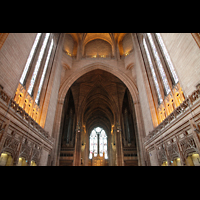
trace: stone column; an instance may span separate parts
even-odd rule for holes
[[[145,133],[143,121],[141,110],[139,102],[138,103],[134,103],[136,119],[137,120],[136,124],[137,122],[137,129],[136,138],[138,145],[137,144],[138,148],[138,166],[145,166],[146,155],[145,155],[143,143],[143,138],[145,137]]]
[[[183,166],[187,165],[186,164],[186,162],[183,154],[181,148],[179,141],[179,139],[177,135],[176,137],[176,142],[177,148],[179,152],[181,164]]]
[[[82,56],[82,41],[79,41],[77,44],[77,53],[76,60],[80,60]]]
[[[72,124],[73,126],[72,122],[73,124],[72,119],[73,112],[71,108],[70,110],[69,117],[69,121],[68,125],[67,132],[66,144],[69,144],[70,137],[72,129],[71,131],[72,128]]]
[[[128,112],[126,108],[124,113],[125,117],[125,127],[127,138],[128,144],[131,143],[130,130],[128,116]]]
[[[22,146],[23,141],[23,137],[21,137],[20,140],[20,142],[18,146],[17,151],[14,158],[13,159],[13,166],[17,166],[18,164],[20,154]]]
[[[200,147],[199,136],[197,135],[198,129],[198,128],[195,123],[193,119],[189,120],[192,131],[192,133],[194,140],[195,141],[198,152],[197,152],[200,156]]]
[[[0,130],[1,131],[0,134],[0,152],[1,152],[5,141],[7,136],[7,131],[9,127],[10,123],[10,119],[8,119],[3,125]]]
[[[117,130],[115,130],[116,138],[116,154],[117,162],[117,166],[124,166],[124,157],[123,153],[122,140],[121,126],[117,126]]]
[[[116,56],[117,60],[120,60],[120,56],[119,47],[117,43],[116,48]]]
[[[88,132],[86,132],[85,139],[85,160],[84,158],[85,162],[85,164],[84,162],[85,166],[88,166],[89,156],[89,137]]]
[[[52,136],[53,132],[54,118],[56,115],[56,106],[58,98],[58,94],[60,85],[60,80],[62,69],[61,61],[62,55],[62,48],[64,40],[64,35],[62,32],[58,41],[57,48],[55,54],[55,55],[52,66],[52,70],[50,76],[48,85],[46,91],[46,96],[44,100],[43,107],[41,115],[41,127],[42,127],[47,131],[48,131],[50,136]]]
[[[57,103],[56,112],[57,110],[55,117],[55,122],[54,122],[56,125],[55,129],[53,129],[53,138],[55,139],[54,144],[51,155],[51,158],[52,166],[57,166],[59,165],[60,151],[61,141],[62,137],[61,133],[62,134],[61,124],[61,120],[58,119],[61,119],[62,115],[64,100],[62,101]]]
[[[167,159],[168,165],[169,167],[171,164],[171,160],[170,160],[167,148],[167,144],[166,143],[164,144],[163,145],[165,153]]]
[[[75,144],[74,157],[73,166],[81,166],[81,130],[79,125],[77,125],[76,132]]]
[[[32,157],[34,152],[33,153],[34,148],[34,144],[32,144],[32,146],[27,159],[28,161],[27,162],[27,166],[30,166],[31,164]]]
[[[154,144],[154,148],[156,152],[157,163],[159,167],[160,165],[159,158],[157,146],[158,145]],[[151,162],[150,161],[150,163],[151,163]]]

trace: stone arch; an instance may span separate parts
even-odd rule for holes
[[[97,38],[97,39],[92,40],[87,43],[84,48],[84,56],[96,56],[97,54],[100,55],[109,56],[113,55],[113,52],[112,47],[110,43],[102,39]]]
[[[111,66],[103,63],[97,62],[85,66],[81,68],[77,73],[77,71],[71,75],[68,79],[66,79],[60,88],[58,96],[58,101],[63,102],[68,90],[75,81],[82,76],[87,73],[94,70],[99,69],[106,71],[112,74],[121,80],[126,86],[129,90],[133,99],[134,104],[139,102],[138,90],[134,82],[122,71],[116,70]]]
[[[111,48],[111,55],[114,56],[114,45],[111,43],[112,42],[104,38],[98,37],[95,38],[92,38],[85,42],[84,43],[82,49],[83,49],[82,56],[84,56],[86,52],[86,46],[91,42],[97,40],[101,40],[109,44]]]
[[[99,62],[96,62],[91,64],[83,66],[78,70],[74,72],[64,81],[59,90],[58,97],[58,101],[57,105],[55,118],[54,123],[53,137],[55,138],[55,148],[54,152],[53,165],[58,165],[59,162],[58,157],[58,146],[60,141],[61,127],[60,128],[62,118],[63,106],[65,97],[69,89],[76,80],[85,74],[91,71],[98,69],[103,70],[112,74],[121,80],[129,90],[135,106],[136,112],[136,117],[138,128],[137,134],[142,136],[144,135],[143,130],[143,120],[140,107],[138,90],[133,80],[122,70],[114,68],[114,66]],[[139,157],[138,155],[139,163],[144,161],[143,155],[140,155]],[[141,148],[140,147],[141,154],[143,154],[141,139],[138,139],[141,141],[139,141]]]

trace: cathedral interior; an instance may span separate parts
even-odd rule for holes
[[[200,47],[200,33],[0,33],[0,166],[200,166]]]

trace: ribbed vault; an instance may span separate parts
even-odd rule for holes
[[[81,77],[73,84],[71,88],[73,95],[77,114],[81,116],[81,121],[89,131],[94,127],[101,127],[107,130],[111,130],[111,125],[115,122],[115,117],[121,108],[122,102],[122,98],[118,98],[124,96],[124,92],[126,87],[118,78],[111,74],[105,71],[101,70],[95,70],[85,74]]]

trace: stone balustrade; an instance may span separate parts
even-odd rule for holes
[[[16,114],[17,112],[20,117],[21,115],[21,118],[28,122],[28,124],[32,126],[35,129],[44,137],[52,143],[54,142],[54,138],[50,137],[49,133],[42,128],[35,120],[28,115],[28,113],[26,113],[24,109],[17,104],[12,98],[7,95],[5,91],[4,92],[2,87],[0,87],[0,99],[1,99],[6,103],[8,107],[13,109],[15,112]]]
[[[190,105],[194,105],[193,104],[196,100],[200,98],[200,88],[199,88],[196,90],[181,103],[176,109],[161,122],[153,131],[149,132],[149,133],[144,139],[144,144],[148,143],[146,142],[148,141],[157,134],[164,128],[169,124],[170,124],[171,121],[175,119],[188,108],[189,108]]]

